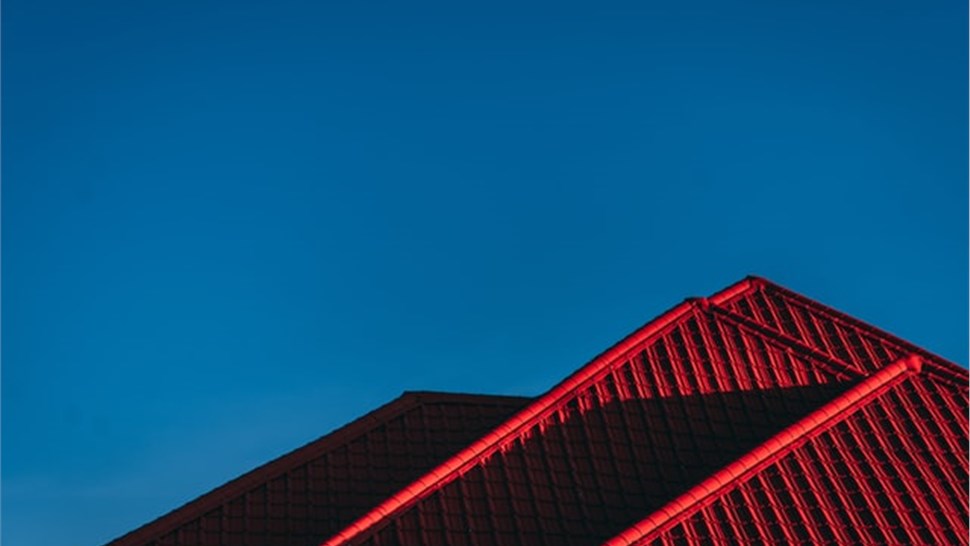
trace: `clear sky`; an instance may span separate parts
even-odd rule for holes
[[[667,2],[277,2],[5,0],[3,4],[2,283],[2,539],[11,546],[102,543],[411,389],[537,395],[630,331],[689,295],[707,295],[751,273],[760,274],[966,365],[968,324],[967,149],[967,4],[941,1]]]

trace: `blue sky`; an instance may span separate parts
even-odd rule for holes
[[[755,272],[967,365],[967,5],[961,2],[541,3],[505,2],[160,2],[9,0],[3,3],[2,539],[15,546],[104,543],[260,463],[288,451],[411,389],[537,395],[631,330],[687,296],[708,294]]]

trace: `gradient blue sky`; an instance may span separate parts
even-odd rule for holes
[[[687,296],[708,294],[754,272],[866,320],[964,365],[967,357],[967,7],[965,2],[638,2],[534,3],[89,1],[6,0],[3,4],[2,539],[12,546],[102,543],[277,455],[303,444],[409,389],[537,395],[631,330]]]

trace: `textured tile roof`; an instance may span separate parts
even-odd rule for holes
[[[335,431],[215,489],[160,518],[112,542],[109,546],[188,545],[271,545],[304,546],[313,545],[355,519],[382,500],[492,428],[526,403],[528,398],[422,392],[407,392],[397,399]]]
[[[223,486],[113,543],[120,545],[174,544],[399,545],[611,545],[727,543],[968,543],[968,372],[964,369],[882,331],[765,280],[750,277],[708,298],[691,298],[648,323],[534,400],[410,393],[350,425]]]
[[[941,413],[945,403],[964,411],[945,414],[949,450],[938,456],[953,459],[960,470],[924,477],[931,488],[934,479],[953,478],[964,489],[966,480],[966,371],[888,334],[761,279],[749,278],[709,298],[688,300],[628,336],[488,434],[402,490],[326,542],[326,546],[344,544],[596,544],[608,539],[667,506],[683,493],[758,449],[759,445],[792,426],[808,414],[829,408],[908,355],[917,355],[922,366],[918,381],[926,382],[938,395],[912,402],[913,407]],[[966,508],[961,518],[945,517],[948,530],[936,529],[934,536],[966,535]],[[862,456],[834,439],[840,456],[853,460]],[[759,535],[778,542],[803,537],[792,530],[787,534]],[[930,463],[928,449],[906,452],[915,461]],[[920,428],[898,431],[916,437],[909,445],[921,445]],[[841,476],[847,470],[826,458],[829,470]],[[772,496],[743,497],[745,503],[772,501]],[[965,505],[965,497],[955,496],[947,506]],[[934,494],[949,494],[949,490],[935,488]]]
[[[861,383],[725,467],[608,542],[608,546],[697,543],[874,544],[966,544],[967,490],[966,397],[958,397],[947,385],[921,374],[922,360],[913,355],[879,370]]]

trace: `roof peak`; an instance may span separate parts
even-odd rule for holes
[[[711,314],[715,309],[726,308],[749,295],[771,292],[784,295],[813,312],[822,314],[828,320],[845,324],[852,328],[882,340],[899,349],[899,353],[917,353],[931,364],[938,364],[944,360],[869,325],[759,276],[749,275],[706,298],[689,298],[640,327],[578,369],[499,426],[443,463],[423,477],[401,490],[326,542],[324,546],[342,544],[379,525],[385,519],[419,501],[441,484],[453,480],[487,456],[516,438],[535,424],[548,416],[566,400],[602,377],[604,371],[617,362],[629,360],[634,351],[700,313]],[[773,341],[784,346],[801,345],[810,350],[812,341],[807,338],[797,339],[786,334],[779,317],[775,316],[762,329],[774,331],[778,336],[766,336],[764,331],[753,334],[764,339],[775,337],[791,338],[790,342]],[[838,366],[847,372],[840,380],[879,373],[843,363]],[[822,346],[816,353],[833,355],[826,360],[840,361],[828,346]],[[819,364],[817,356],[801,350],[813,365]],[[788,347],[780,350],[786,352],[796,349]]]

